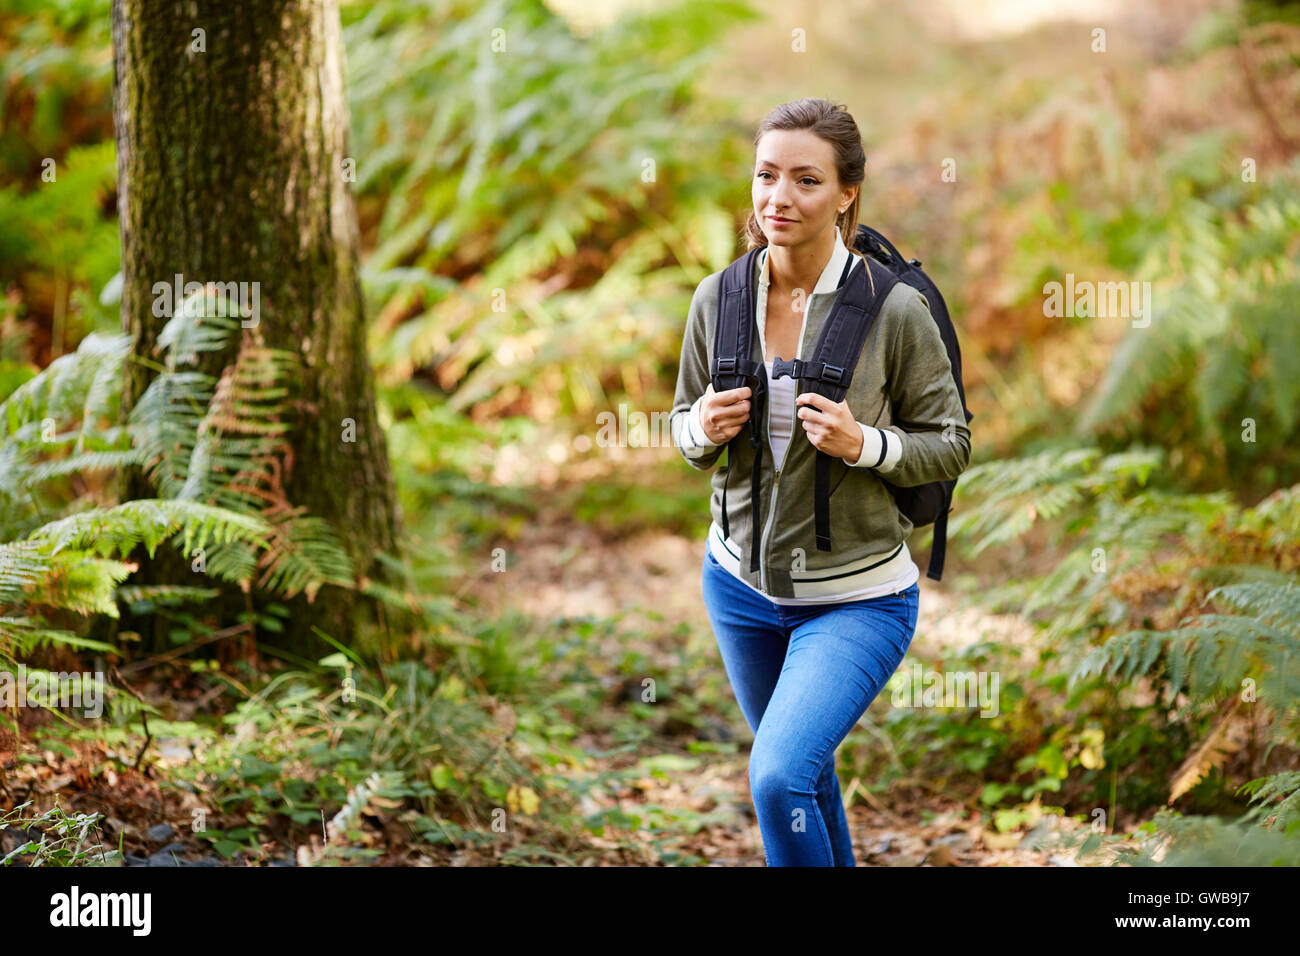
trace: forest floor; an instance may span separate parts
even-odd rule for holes
[[[583,652],[608,664],[593,677],[608,686],[592,691],[601,700],[596,713],[577,719],[579,734],[571,743],[588,757],[580,776],[594,783],[576,802],[581,817],[610,820],[603,833],[569,832],[562,857],[577,865],[764,865],[764,853],[749,791],[747,767],[751,734],[732,696],[700,593],[704,541],[658,531],[611,538],[592,525],[574,521],[571,510],[552,505],[523,527],[509,549],[514,555],[509,573],[469,578],[461,597],[477,616],[490,617],[512,610],[529,616],[543,631],[561,635],[579,619],[609,624]],[[247,865],[240,857],[223,861],[185,839],[195,797],[165,783],[167,763],[190,757],[159,741],[149,755],[154,771],[136,771],[109,753],[118,749],[89,733],[54,751],[31,753],[28,726],[21,744],[0,728],[0,790],[6,804],[33,798],[43,808],[55,796],[69,811],[105,814],[103,837],[114,847],[122,835],[128,865]],[[885,789],[840,772],[857,865],[1075,866],[1073,853],[1034,845],[1057,830],[1069,838],[1083,825],[1050,813],[1005,834],[990,827],[978,801],[948,792],[942,782],[908,778]],[[1029,648],[1033,629],[1018,616],[984,613],[950,584],[922,577],[919,617],[912,650],[933,658],[990,636]],[[494,865],[502,846],[491,841],[459,846],[426,845],[402,827],[375,834],[381,862],[402,865]],[[667,718],[647,718],[628,705],[641,699],[639,678],[615,678],[630,653],[665,681],[691,686],[698,699],[693,719],[684,722],[671,707],[657,710]],[[182,719],[199,719],[212,693],[190,701],[193,676],[180,669],[158,672],[134,683],[145,699],[170,700],[183,711]],[[0,859],[22,841],[18,830],[0,830]],[[298,854],[282,839],[269,858],[291,866]],[[556,686],[574,677],[558,669],[546,675]]]
[[[661,731],[641,742],[636,753],[594,757],[596,766],[612,770],[667,754],[684,755],[667,773],[647,773],[597,797],[584,797],[584,812],[613,808],[637,816],[638,808],[653,807],[657,819],[672,819],[676,809],[696,822],[670,841],[661,833],[619,834],[645,843],[640,852],[625,839],[592,841],[611,850],[610,864],[659,863],[656,850],[670,844],[674,855],[691,855],[712,865],[763,866],[764,851],[749,791],[747,764],[752,735],[729,689],[701,595],[701,567],[705,544],[676,534],[648,532],[610,542],[594,527],[578,524],[558,510],[529,524],[511,550],[527,557],[512,567],[507,589],[488,580],[472,593],[489,614],[508,606],[531,616],[560,623],[574,617],[617,618],[624,634],[657,635],[661,642],[703,641],[712,646],[710,658],[726,692],[725,737],[741,743],[734,753],[708,752],[687,757],[681,734]],[[974,803],[956,800],[929,781],[916,780],[891,788],[885,797],[870,793],[859,779],[842,779],[857,865],[1076,866],[1073,854],[1031,846],[1055,828],[1068,833],[1083,826],[1076,821],[1046,815],[1028,831],[1001,833],[980,824],[986,818]],[[939,653],[994,635],[1027,646],[1033,629],[1017,615],[993,615],[973,607],[944,583],[923,577],[918,621],[912,649]],[[578,740],[588,752],[601,755],[616,745],[595,732]],[[664,661],[674,657],[678,648],[660,646]],[[928,561],[928,550],[914,558]]]

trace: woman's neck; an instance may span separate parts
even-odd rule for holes
[[[828,230],[816,238],[798,246],[778,246],[768,243],[769,288],[780,294],[792,293],[797,289],[802,289],[806,295],[811,294],[831,258],[835,244],[834,232]]]

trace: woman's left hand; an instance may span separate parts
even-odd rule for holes
[[[861,429],[845,401],[836,403],[817,393],[801,393],[795,400],[798,416],[811,443],[821,452],[853,462],[860,457],[863,447],[863,437]],[[813,408],[799,408],[804,404],[810,404]]]

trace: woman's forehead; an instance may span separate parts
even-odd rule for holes
[[[771,130],[763,134],[756,151],[756,162],[769,164],[779,168],[790,167],[791,171],[800,171],[800,167],[816,167],[824,173],[829,157],[833,155],[831,144],[807,130]]]

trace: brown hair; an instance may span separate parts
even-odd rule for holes
[[[782,104],[767,115],[760,125],[754,139],[755,150],[764,134],[771,130],[808,130],[829,143],[833,147],[837,177],[841,187],[859,185],[864,181],[866,157],[858,126],[845,106],[819,98],[807,98]],[[845,245],[853,252],[861,193],[860,188],[851,203],[837,220]],[[752,208],[743,231],[748,250],[767,245],[767,239]]]

